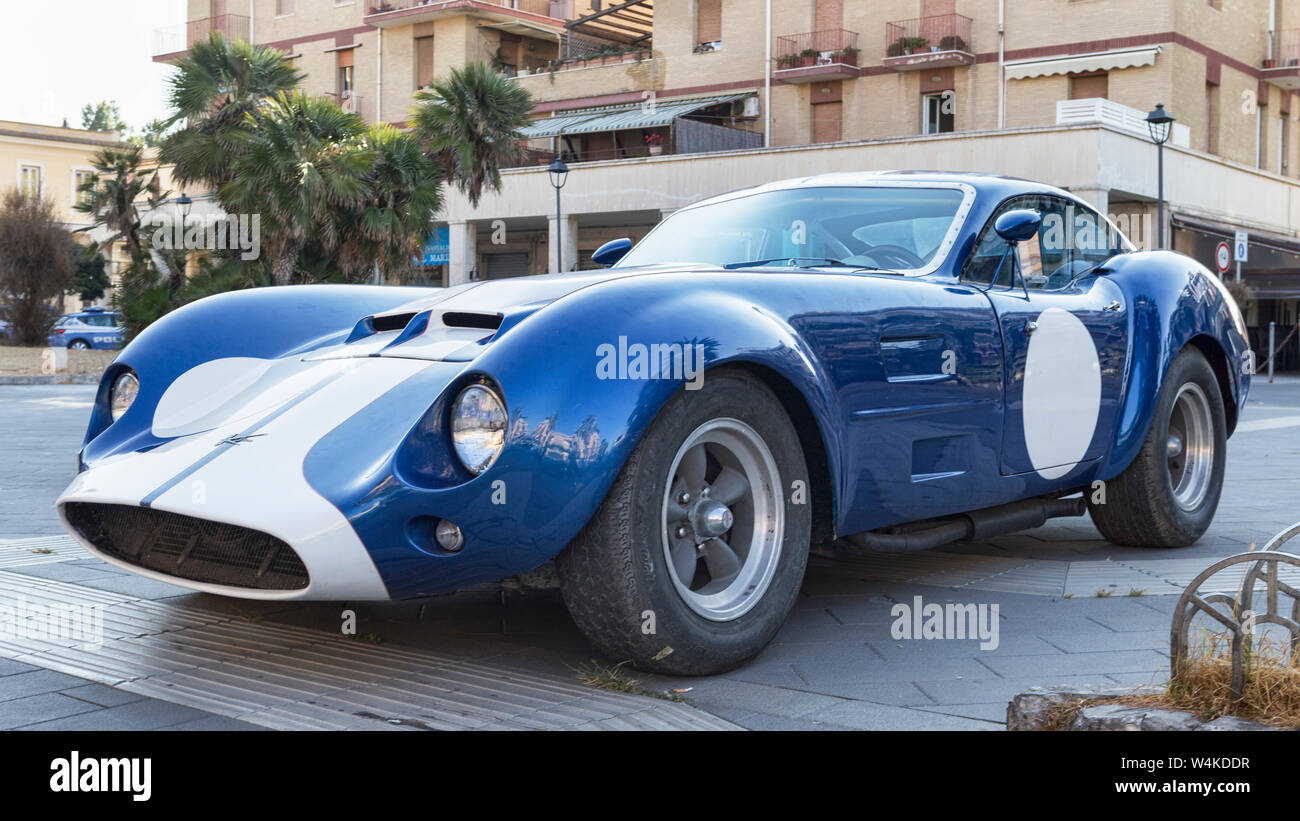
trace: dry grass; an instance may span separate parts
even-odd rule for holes
[[[0,375],[38,375],[43,373],[42,364],[45,347],[27,347],[0,345]],[[101,374],[117,355],[118,351],[110,350],[68,350],[67,355],[67,369],[57,372],[62,375],[89,374],[95,375]]]
[[[1209,718],[1230,715],[1276,726],[1300,729],[1300,660],[1286,643],[1275,636],[1250,635],[1243,652],[1244,684],[1241,700],[1234,700],[1231,689],[1231,656],[1227,635],[1212,634],[1188,660],[1178,677],[1170,681],[1163,699],[1167,704]]]
[[[1188,659],[1178,677],[1169,681],[1163,692],[1122,695],[1072,700],[1055,706],[1039,728],[1045,730],[1067,730],[1083,708],[1108,704],[1181,710],[1194,713],[1204,722],[1224,716],[1232,716],[1282,728],[1300,729],[1300,659],[1293,655],[1286,643],[1271,637],[1255,636],[1244,651],[1244,682],[1242,699],[1234,700],[1231,689],[1231,657],[1228,635],[1210,633]]]

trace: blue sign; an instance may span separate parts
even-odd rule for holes
[[[436,227],[423,246],[421,257],[416,260],[417,264],[427,267],[448,263],[450,258],[449,251],[449,228],[445,227]]]

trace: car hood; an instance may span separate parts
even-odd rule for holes
[[[362,317],[345,341],[312,351],[303,357],[306,361],[358,357],[387,357],[462,362],[471,361],[490,344],[504,335],[512,328],[546,306],[581,289],[627,277],[696,270],[691,266],[674,265],[641,267],[533,276],[464,284],[440,290],[387,311]],[[711,266],[698,266],[700,270],[708,270]]]

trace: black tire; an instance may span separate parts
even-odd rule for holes
[[[77,339],[79,340],[74,340],[68,344],[67,348],[74,350],[86,350],[90,349],[91,345],[84,340]]]
[[[1171,365],[1164,381],[1147,437],[1137,457],[1119,476],[1105,482],[1104,503],[1094,503],[1092,493],[1085,493],[1093,522],[1107,540],[1117,545],[1156,548],[1184,547],[1193,543],[1209,528],[1219,502],[1226,459],[1226,426],[1224,404],[1218,382],[1209,363],[1199,351],[1189,347],[1180,352]],[[1196,386],[1207,399],[1213,454],[1206,463],[1209,469],[1208,486],[1199,502],[1187,510],[1175,497],[1174,460],[1167,450],[1175,401],[1185,386]]]
[[[760,381],[743,372],[726,370],[708,374],[699,391],[681,391],[665,405],[639,442],[592,520],[556,560],[563,600],[580,630],[605,656],[652,672],[693,675],[713,674],[732,669],[756,655],[778,631],[796,600],[808,561],[812,508],[806,464],[798,435],[776,396]],[[667,561],[663,520],[670,474],[680,449],[703,427],[718,420],[739,420],[760,436],[779,470],[781,487],[770,491],[771,510],[784,510],[784,527],[770,580],[756,602],[746,599],[748,610],[728,621],[711,620],[694,611],[679,591]],[[652,619],[653,634],[646,629]]]

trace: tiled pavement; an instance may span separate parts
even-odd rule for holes
[[[1281,379],[1272,386],[1258,380],[1239,432],[1230,442],[1227,483],[1215,523],[1198,545],[1167,553],[1116,548],[1101,540],[1087,519],[1057,521],[1046,528],[900,561],[895,556],[818,561],[810,571],[796,609],[774,643],[750,664],[723,676],[698,679],[640,678],[648,690],[685,689],[690,704],[747,728],[997,729],[1010,696],[1035,684],[1133,686],[1160,681],[1165,673],[1173,591],[1201,566],[1262,541],[1300,517],[1295,466],[1300,455],[1300,379]],[[425,655],[444,654],[529,675],[572,679],[572,669],[593,657],[553,593],[478,591],[415,603],[357,608],[360,633],[381,637],[385,646]],[[71,454],[80,435],[92,389],[72,386],[0,388],[0,430],[6,430],[0,486],[0,539],[59,534],[50,503],[73,473]],[[0,727],[241,727],[240,722],[180,704],[193,698],[149,699],[42,668],[0,659]],[[65,556],[66,542],[55,540],[26,557],[0,546],[0,571],[172,606],[231,612],[251,621],[337,635],[339,605],[269,605],[216,599],[122,573],[96,560]],[[996,650],[980,651],[975,641],[895,641],[889,636],[894,603],[911,603],[915,595],[930,603],[997,603],[1001,642]]]

